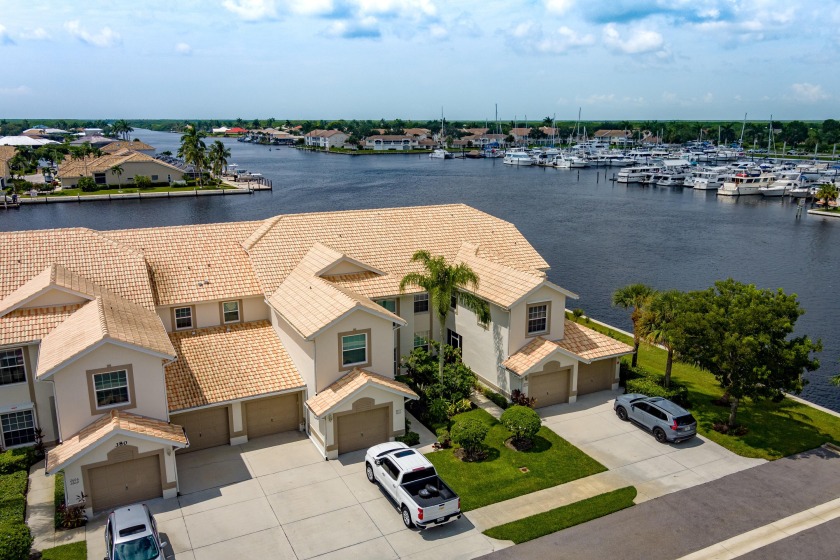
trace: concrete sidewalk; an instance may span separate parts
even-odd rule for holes
[[[37,463],[30,468],[25,521],[29,527],[34,540],[32,547],[34,551],[41,551],[61,545],[85,540],[85,528],[81,527],[76,529],[56,531],[54,517],[55,512],[54,499],[55,477],[44,475],[44,460]]]

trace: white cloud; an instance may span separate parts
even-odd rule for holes
[[[39,40],[43,40],[50,39],[50,35],[44,28],[38,27],[29,32],[26,37],[29,39]]]
[[[807,103],[813,103],[819,101],[825,100],[831,97],[827,94],[820,85],[818,85],[807,83],[795,83],[790,86],[795,100]]]
[[[334,10],[334,4],[332,0],[286,0],[286,4],[290,12],[301,15],[310,16],[315,16],[327,14]]]
[[[92,33],[83,28],[78,20],[75,20],[64,23],[64,27],[66,31],[84,43],[92,46],[101,47],[111,47],[121,43],[121,38],[119,34],[115,32],[109,27],[104,27],[97,33]]]
[[[31,89],[27,86],[21,85],[14,87],[0,87],[0,95],[25,95],[31,92]]]
[[[576,0],[544,0],[545,7],[548,12],[553,13],[558,15],[562,15],[568,12],[570,8],[572,8]]]
[[[611,23],[605,26],[603,32],[604,43],[614,51],[626,54],[640,54],[660,52],[664,51],[664,40],[661,34],[655,31],[638,28],[629,30],[623,37],[615,24]]]
[[[184,55],[188,55],[192,53],[192,48],[188,43],[180,42],[175,45],[175,49],[176,53]]]
[[[277,4],[275,0],[224,0],[222,6],[229,11],[235,14],[245,21],[254,21],[268,19],[273,19],[277,17]]]
[[[562,54],[576,48],[589,46],[595,43],[595,37],[591,34],[580,34],[566,26],[562,26],[552,32],[544,33],[541,25],[530,21],[517,24],[510,32],[510,37],[509,41],[514,48],[521,51],[548,54]]]
[[[714,101],[714,97],[713,93],[709,92],[707,92],[703,97],[703,101],[706,103],[710,103]]]
[[[15,43],[11,38],[6,29],[1,23],[0,25],[0,45],[11,45]]]

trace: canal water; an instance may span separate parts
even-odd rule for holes
[[[840,372],[840,339],[836,326],[840,311],[840,220],[806,215],[797,218],[795,203],[780,199],[718,197],[712,192],[618,184],[609,180],[618,168],[571,170],[508,167],[499,160],[439,160],[417,155],[349,156],[305,152],[294,149],[253,145],[226,139],[232,161],[273,181],[274,191],[237,196],[184,199],[50,204],[0,213],[0,231],[79,226],[101,229],[127,228],[260,219],[282,213],[453,203],[464,203],[514,223],[551,266],[550,280],[580,295],[580,299],[569,304],[598,319],[630,329],[628,314],[610,305],[611,292],[629,283],[644,282],[658,289],[702,289],[725,277],[797,294],[806,312],[797,322],[797,333],[822,339],[826,350],[819,356],[823,367],[811,375],[802,397],[840,412],[840,391],[827,380]],[[138,130],[133,135],[163,151],[177,151],[179,135]]]

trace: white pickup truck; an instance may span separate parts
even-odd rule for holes
[[[416,526],[422,529],[429,526],[442,524],[461,518],[460,499],[438,476],[432,463],[422,455],[401,442],[390,442],[377,445],[368,449],[365,457],[367,478],[372,483],[378,483],[399,507],[404,524],[409,528]]]

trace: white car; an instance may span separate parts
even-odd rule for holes
[[[107,560],[162,560],[167,543],[161,541],[159,536],[154,518],[145,504],[136,504],[117,509],[109,514],[105,529],[105,537]]]

